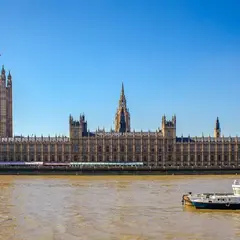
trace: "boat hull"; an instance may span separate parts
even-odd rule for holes
[[[240,203],[224,204],[226,203],[214,203],[198,202],[192,202],[192,205],[195,206],[196,209],[211,209],[228,210],[240,210]]]
[[[182,204],[188,206],[193,206],[192,202],[188,196],[189,195],[183,195],[182,200]]]

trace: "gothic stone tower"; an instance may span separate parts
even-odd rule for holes
[[[6,83],[6,78],[4,66],[2,66],[2,68],[0,78],[0,137],[11,137],[13,136],[12,117],[12,78],[10,72],[9,73],[7,78],[7,82]]]
[[[214,138],[218,138],[221,137],[221,132],[219,119],[217,116],[217,118],[214,130]]]
[[[122,82],[121,96],[120,94],[119,104],[115,118],[115,131],[118,132],[130,132],[130,115],[128,107],[127,109],[126,97],[125,99],[124,88],[123,84]]]
[[[166,120],[166,118],[165,114],[162,118],[162,131],[163,137],[170,138],[176,138],[176,117],[175,114],[172,118],[172,120]]]
[[[85,119],[85,115],[80,115],[79,121],[77,121],[73,120],[73,118],[70,114],[69,119],[69,125],[70,139],[73,140],[78,140],[82,137],[87,136],[87,121]]]

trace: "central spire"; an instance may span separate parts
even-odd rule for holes
[[[124,85],[122,81],[122,84],[121,95],[124,96]]]
[[[215,125],[214,133],[214,137],[217,138],[219,138],[221,136],[221,132],[219,118],[217,117]]]
[[[121,92],[119,101],[119,105],[117,111],[115,119],[115,131],[118,132],[130,132],[130,116],[129,112],[127,108],[126,99],[124,91],[124,85],[122,81],[122,83]]]
[[[125,107],[126,109],[126,100],[124,90],[124,85],[122,81],[122,85],[121,92],[119,102],[119,107]]]
[[[219,118],[217,117],[216,123],[216,127],[215,127],[218,131],[220,128]]]

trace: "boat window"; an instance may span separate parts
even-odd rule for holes
[[[239,181],[238,180],[234,180],[234,185],[239,185]]]

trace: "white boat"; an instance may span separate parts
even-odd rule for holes
[[[232,185],[233,192],[231,193],[210,193],[192,194],[190,191],[188,194],[184,194],[182,198],[182,203],[185,205],[189,205],[193,206],[198,209],[223,209],[240,210],[240,181],[235,179]]]

